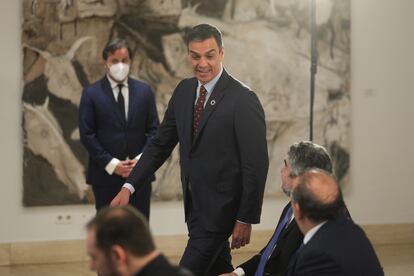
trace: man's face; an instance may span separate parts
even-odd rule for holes
[[[127,48],[121,48],[114,51],[114,52],[109,54],[106,61],[105,62],[105,67],[108,73],[108,71],[110,66],[121,62],[126,64],[130,64],[130,60],[129,53]]]
[[[293,187],[293,183],[294,177],[291,177],[291,168],[288,159],[289,158],[285,158],[281,170],[281,183],[282,181],[281,187],[284,193],[285,193],[289,198]]]
[[[129,63],[130,65],[130,59],[129,54],[127,48],[120,48],[110,54],[105,62],[105,68],[107,73],[110,77],[114,81],[119,83],[125,81],[128,76],[130,68]]]
[[[188,48],[188,59],[194,71],[195,77],[203,84],[207,83],[219,74],[222,66],[222,62],[224,55],[224,49],[219,47],[215,39],[212,37],[202,41],[193,41],[189,43]]]
[[[121,275],[116,271],[116,266],[111,258],[108,257],[103,251],[96,247],[95,238],[95,229],[88,229],[87,237],[86,242],[87,252],[90,257],[90,269],[97,272],[99,276],[116,276]]]

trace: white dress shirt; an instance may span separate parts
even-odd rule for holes
[[[204,104],[204,109],[206,105],[208,101],[208,100],[211,95],[214,88],[222,74],[223,70],[223,67],[221,67],[219,74],[212,79],[212,80],[205,84],[204,83],[204,88],[205,88],[207,92],[206,97]],[[198,80],[198,85],[196,91],[196,98],[194,104],[195,105],[198,99],[200,93],[200,89],[203,84],[199,81]]]
[[[327,221],[323,221],[323,222],[315,226],[308,231],[305,235],[303,241],[304,244],[306,245],[316,233]]]

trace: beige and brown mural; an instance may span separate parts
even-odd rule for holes
[[[85,169],[87,154],[80,143],[77,125],[78,119],[78,108],[82,87],[98,80],[104,74],[101,52],[108,40],[115,36],[126,38],[133,47],[132,75],[151,84],[156,95],[157,107],[161,119],[174,88],[181,79],[192,75],[186,61],[186,48],[183,37],[187,28],[202,22],[212,23],[222,30],[225,47],[225,66],[228,71],[251,87],[258,95],[265,109],[270,160],[270,167],[266,190],[266,194],[271,196],[279,193],[279,169],[288,147],[292,142],[308,138],[309,98],[309,48],[310,42],[308,1],[298,0],[23,0],[22,50],[24,57],[24,84],[22,100],[22,119],[24,151],[23,168],[23,203],[27,206],[87,203],[92,201],[91,193],[85,182]],[[334,157],[336,173],[344,186],[349,179],[350,103],[350,6],[349,0],[317,0],[317,27],[319,63],[316,85],[314,135],[315,141],[328,147]],[[176,149],[172,155],[157,173],[157,180],[153,184],[153,198],[161,200],[180,199],[181,187],[179,182],[178,153]]]

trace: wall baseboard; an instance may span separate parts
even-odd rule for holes
[[[31,264],[59,263],[78,262],[88,261],[84,240],[66,240],[64,241],[17,242],[13,243],[0,243],[0,266]],[[362,227],[373,244],[377,245],[394,244],[414,244],[414,223],[412,224],[394,224],[372,225],[366,225]],[[182,254],[188,238],[186,235],[170,235],[168,236],[156,236],[155,241],[158,248],[168,257],[178,259]],[[253,231],[250,245],[233,252],[236,254],[256,253],[267,243],[273,232],[272,230]]]

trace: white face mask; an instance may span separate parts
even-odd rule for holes
[[[114,78],[117,81],[121,82],[125,80],[127,77],[128,76],[130,67],[129,64],[119,62],[115,64],[114,64],[109,67],[109,73],[113,79]]]

